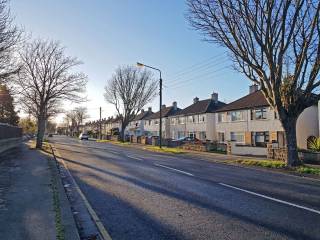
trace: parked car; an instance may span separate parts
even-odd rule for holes
[[[174,140],[171,142],[178,144],[176,145],[181,145],[187,143],[200,143],[202,142],[198,139],[193,137],[185,137],[175,140]]]
[[[86,133],[82,133],[79,135],[79,139],[82,140],[88,140],[89,138],[87,134]]]
[[[48,137],[53,137],[53,134],[49,133],[51,134],[48,134]]]

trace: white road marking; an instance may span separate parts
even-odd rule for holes
[[[163,165],[159,164],[154,164],[154,165],[168,169],[175,171],[180,173],[185,174],[189,176],[195,176],[193,174],[180,170],[173,168]]]
[[[222,183],[218,183],[221,185],[230,188],[235,189],[240,191],[245,192],[249,194],[257,196],[270,200],[284,204],[298,208],[302,209],[315,213],[320,214],[320,211],[310,208],[296,204],[282,200],[276,198],[270,197],[269,196],[257,193],[247,190],[230,185]]]
[[[53,149],[54,157],[58,160],[56,161],[61,161],[61,162],[65,168],[75,188],[79,194],[83,201],[88,211],[96,225],[100,234],[102,239],[105,240],[112,240],[111,236],[105,228],[95,211],[93,209],[86,197],[83,193],[80,188],[71,174],[66,162],[64,160],[61,156],[60,152],[56,149],[54,145]]]
[[[139,161],[143,161],[143,159],[139,158],[129,155],[126,156],[132,159],[138,160]]]

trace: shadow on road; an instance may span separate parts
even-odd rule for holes
[[[152,217],[146,212],[141,212],[139,209],[127,202],[99,189],[83,180],[84,178],[83,173],[79,173],[82,177],[81,178],[77,177],[77,171],[71,170],[78,184],[92,203],[96,201],[104,201],[106,206],[103,207],[103,213],[102,213],[99,205],[98,215],[103,219],[106,226],[111,232],[116,231],[115,236],[122,236],[118,239],[132,239],[132,235],[130,235],[130,231],[137,232],[129,227],[125,227],[126,234],[114,229],[118,229],[117,224],[127,225],[128,214],[132,214],[134,218],[138,217],[140,222],[146,222],[156,230],[165,233],[165,239],[176,239],[180,238],[187,239],[172,231],[169,226],[165,226],[156,219]],[[291,229],[289,230],[283,227],[277,222],[271,223],[269,217],[269,222],[265,221],[262,212],[253,216],[247,216],[236,213],[224,208],[213,205],[213,202],[208,201],[192,196],[187,192],[182,192],[182,194],[163,188],[153,185],[147,183],[138,179],[120,175],[116,173],[90,165],[84,163],[80,163],[66,158],[62,158],[70,164],[74,164],[117,178],[135,185],[142,188],[176,199],[219,214],[227,217],[270,230],[271,231],[286,235],[290,238],[312,240],[317,238],[306,234],[300,229]],[[99,182],[104,183],[107,180],[95,174],[90,174],[90,177],[94,177]],[[130,221],[130,224],[135,225],[135,223]],[[148,240],[153,238],[144,238]],[[129,174],[131,172],[126,169]]]

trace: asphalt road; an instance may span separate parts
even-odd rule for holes
[[[67,164],[76,181],[113,239],[125,240],[130,239],[237,239],[320,239],[320,181],[313,180],[289,175],[214,163],[184,155],[164,155],[128,147],[90,141],[83,141],[55,135],[52,140]]]

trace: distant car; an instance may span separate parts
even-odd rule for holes
[[[182,137],[184,138],[180,138],[176,140],[174,140],[171,142],[177,143],[179,145],[187,143],[200,143],[201,141],[199,139],[191,137]]]
[[[88,140],[89,138],[87,134],[83,133],[82,132],[79,136],[79,139],[82,140]]]
[[[48,134],[48,137],[53,137],[53,134],[49,133],[51,134]]]

